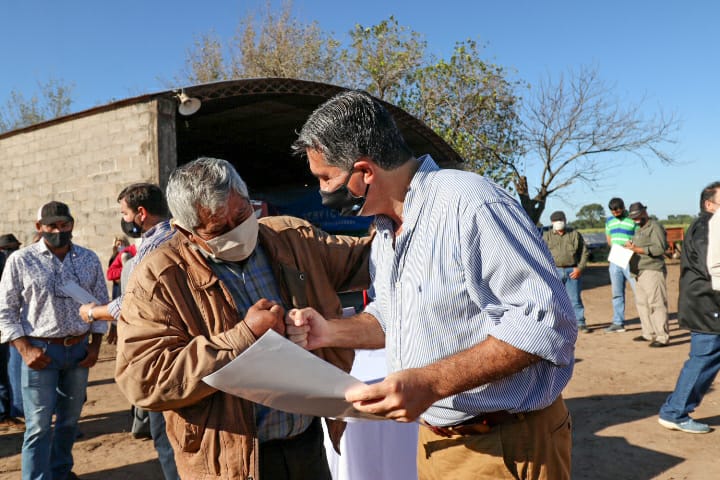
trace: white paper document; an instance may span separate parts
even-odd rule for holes
[[[633,251],[616,244],[612,244],[608,257],[608,261],[617,265],[623,269],[627,267],[631,258],[633,254]]]
[[[339,418],[351,417],[384,420],[384,418],[360,412],[353,408],[351,403],[347,402],[344,395],[349,388],[362,382],[329,363],[298,346],[272,330],[268,330],[260,339],[231,362],[219,370],[203,378],[204,382],[217,389],[281,411],[324,417]]]
[[[101,302],[97,299],[89,292],[75,282],[70,280],[65,283],[59,287],[65,294],[72,298],[76,301],[81,304],[85,304],[90,303],[100,304]]]

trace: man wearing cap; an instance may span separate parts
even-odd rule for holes
[[[22,479],[51,478],[55,479],[76,478],[71,471],[73,465],[72,450],[77,431],[77,424],[85,398],[89,368],[97,361],[102,336],[107,327],[105,323],[89,325],[83,321],[78,312],[79,303],[70,296],[63,287],[75,283],[102,302],[107,302],[107,291],[101,263],[94,252],[71,243],[74,220],[67,205],[53,200],[40,209],[36,228],[41,240],[17,252],[9,258],[0,283],[0,333],[4,342],[12,342],[24,360],[22,367],[23,400],[26,424],[22,453]]]
[[[573,306],[579,331],[589,333],[584,314],[584,308],[581,297],[582,284],[581,279],[582,272],[586,266],[588,259],[588,252],[583,237],[578,231],[566,227],[566,217],[564,211],[556,211],[551,214],[552,229],[543,232],[543,238],[549,249],[555,263],[558,275],[563,283]]]
[[[621,267],[610,261],[609,266],[609,274],[612,291],[613,314],[612,323],[605,329],[605,333],[624,332],[625,312],[625,300],[626,280],[635,292],[635,283],[630,273],[629,266]],[[616,245],[623,246],[632,239],[637,227],[634,221],[628,216],[623,199],[615,197],[610,200],[608,205],[611,215],[606,222],[605,227],[607,242],[609,246]]]
[[[632,239],[625,244],[625,247],[635,252],[630,261],[630,271],[636,279],[635,299],[638,312],[641,321],[642,335],[634,338],[634,341],[648,341],[651,348],[668,346],[669,334],[667,304],[666,270],[664,256],[668,246],[665,229],[659,223],[648,216],[646,206],[639,202],[630,205],[629,214],[638,227]]]
[[[24,431],[24,422],[15,417],[22,416],[21,403],[15,400],[21,391],[19,381],[13,381],[13,373],[10,360],[12,353],[8,343],[0,343],[0,430],[5,430]],[[19,248],[21,244],[13,234],[9,233],[0,235],[0,277],[1,277],[7,257]]]

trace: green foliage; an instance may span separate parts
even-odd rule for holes
[[[603,206],[597,203],[594,203],[583,206],[576,214],[576,218],[574,225],[578,228],[587,229],[604,227],[605,221],[605,214]]]
[[[16,90],[12,90],[7,101],[0,108],[0,133],[21,128],[65,115],[70,113],[70,107],[72,103],[71,95],[74,85],[65,83],[61,80],[51,78],[45,82],[38,82],[38,92],[27,99],[23,93]]]
[[[350,34],[352,45],[351,49],[345,52],[343,58],[346,62],[348,83],[365,90],[381,99],[395,103],[407,87],[416,70],[420,67],[425,55],[426,43],[419,33],[400,25],[393,15],[386,20],[382,20],[379,24],[368,27],[357,24]]]
[[[413,75],[408,89],[404,90],[398,104],[422,120],[449,143],[467,162],[466,168],[488,176],[505,186],[510,186],[511,179],[507,164],[511,162],[518,149],[516,104],[518,99],[514,93],[515,85],[508,81],[502,68],[485,62],[481,59],[477,43],[470,39],[457,43],[450,59],[439,59],[416,70]]]
[[[667,219],[659,222],[664,226],[686,226],[692,223],[697,217],[693,215],[685,214],[681,214],[677,215],[668,215]]]

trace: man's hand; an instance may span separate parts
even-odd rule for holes
[[[345,395],[346,400],[353,403],[353,407],[362,412],[370,413],[400,422],[411,422],[415,420],[435,402],[441,399],[433,390],[434,381],[425,368],[402,370],[387,376],[382,382],[354,387],[347,391]]]
[[[86,368],[90,368],[94,366],[98,360],[101,342],[102,340],[102,334],[92,334],[90,342],[87,347],[87,354],[85,358],[77,364],[78,366]]]
[[[31,345],[28,341],[20,343],[15,341],[14,344],[28,367],[37,370],[41,370],[45,368],[50,364],[52,359],[48,356],[42,348]]]
[[[89,304],[84,304],[80,306],[79,313],[84,322],[88,323],[92,323],[88,316],[88,311],[97,305],[94,303],[87,303]]]
[[[281,335],[285,335],[284,308],[276,303],[263,298],[259,300],[251,307],[248,310],[244,320],[246,324],[250,329],[256,338],[260,338],[267,330],[272,329]]]
[[[312,308],[306,308],[302,309],[293,309],[289,311],[285,319],[286,324],[287,337],[296,344],[308,350],[314,350],[316,349],[328,345],[329,329],[328,321],[322,315]]]
[[[576,279],[580,278],[582,273],[580,269],[576,267],[575,267],[571,273],[570,272],[569,277],[572,279]]]
[[[113,345],[117,344],[117,328],[115,324],[111,323],[110,327],[107,333],[106,338],[107,343]]]

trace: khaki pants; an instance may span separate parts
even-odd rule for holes
[[[524,418],[494,426],[489,433],[463,436],[458,435],[448,438],[436,435],[428,428],[420,425],[418,447],[418,472],[420,480],[509,479],[538,480],[570,480],[571,450],[571,418],[561,396],[552,405],[542,410],[525,414]]]
[[[659,342],[665,344],[669,342],[669,328],[668,323],[667,300],[666,272],[662,271],[648,270],[642,270],[637,277],[636,290],[636,304],[641,323],[642,335],[646,340]]]

